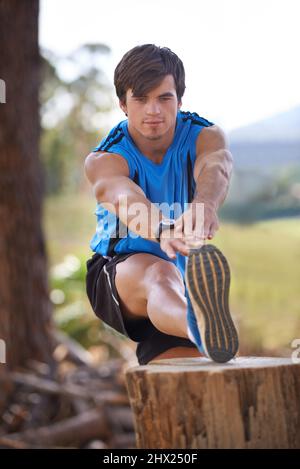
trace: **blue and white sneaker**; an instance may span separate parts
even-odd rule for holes
[[[198,349],[203,355],[208,356],[207,352],[204,348],[203,344],[197,323],[197,321],[192,307],[187,289],[186,288],[187,308],[187,313],[188,333],[189,339],[196,345]]]
[[[187,289],[188,309],[187,315],[188,327],[188,334],[200,351],[216,362],[223,363],[232,359],[237,353],[239,344],[237,332],[229,310],[230,269],[226,259],[219,249],[212,245],[208,244],[198,248],[190,250],[187,263],[185,275],[185,280]]]

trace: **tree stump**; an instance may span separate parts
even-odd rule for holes
[[[126,371],[126,380],[130,403],[134,414],[137,448],[154,449],[181,448],[300,448],[300,364],[293,364],[289,358],[240,357],[224,364],[217,364],[205,358],[182,358],[153,361],[149,365],[133,367]]]

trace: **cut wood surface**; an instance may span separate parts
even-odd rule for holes
[[[225,364],[217,364],[206,358],[182,358],[153,361],[148,365],[129,368],[126,373],[127,386],[131,405],[134,412],[137,448],[300,448],[300,365],[292,363],[291,359],[267,357],[239,357]]]

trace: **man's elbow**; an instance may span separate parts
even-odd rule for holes
[[[85,175],[90,183],[92,187],[93,193],[97,200],[98,201],[104,198],[105,196],[106,186],[105,181],[103,178],[99,178],[97,175],[95,164],[95,153],[91,153],[86,156],[84,163],[84,169]]]
[[[93,184],[93,173],[94,159],[95,155],[92,153],[91,153],[87,155],[84,161],[84,171],[85,175],[91,184]]]
[[[126,200],[132,195],[132,188],[128,185],[127,178],[121,176],[117,177],[102,178],[97,180],[93,186],[94,195],[99,203],[103,204],[107,204],[110,206],[118,207],[123,204],[126,204]]]

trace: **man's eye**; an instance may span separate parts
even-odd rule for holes
[[[144,97],[137,97],[133,99],[135,99],[135,101],[145,101],[146,98]]]

